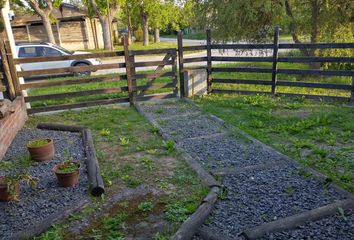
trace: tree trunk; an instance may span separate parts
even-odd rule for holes
[[[46,33],[47,33],[48,41],[53,44],[56,44],[52,28],[52,25],[50,21],[49,15],[50,14],[41,16]]]
[[[99,18],[102,28],[102,33],[104,45],[104,49],[107,50],[112,50],[112,46],[111,37],[110,28],[109,24],[110,24],[109,20],[107,16],[102,16]]]
[[[148,46],[149,44],[149,40],[148,23],[148,18],[147,13],[143,12],[142,15],[142,20],[143,36],[143,44],[144,46]]]
[[[288,0],[285,0],[285,8],[287,16],[289,16],[291,19],[291,21],[289,25],[289,29],[291,33],[293,40],[296,43],[301,43],[297,34],[297,25],[294,16],[293,17],[292,9]],[[309,56],[310,55],[307,49],[300,49],[301,53],[305,56]]]
[[[311,43],[317,43],[319,40],[319,20],[320,8],[320,4],[318,0],[312,0],[311,3]],[[322,68],[321,67],[321,63],[315,62],[311,62],[310,64],[311,68],[318,69]],[[309,54],[310,56],[314,56],[318,55],[318,51],[315,49],[309,49]]]
[[[312,0],[311,3],[311,43],[316,43],[318,42],[319,28],[319,9],[318,0]],[[315,53],[315,49],[311,49],[310,52],[313,57]]]
[[[154,36],[154,43],[160,43],[160,29],[156,28],[155,27]]]
[[[129,10],[128,13],[128,45],[131,45],[132,43],[132,31],[133,33],[132,27],[131,16]]]

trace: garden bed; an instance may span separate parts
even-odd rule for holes
[[[0,230],[4,239],[17,239],[23,236],[28,237],[39,233],[51,226],[52,222],[68,216],[74,211],[84,206],[89,200],[88,187],[89,185],[86,173],[84,145],[80,133],[63,132],[34,129],[23,129],[17,135],[8,150],[1,164],[21,158],[22,165],[16,167],[28,167],[29,174],[39,179],[37,188],[33,189],[25,185],[21,185],[20,201],[10,203],[0,202]],[[78,184],[72,188],[65,188],[59,187],[56,177],[52,169],[55,165],[64,161],[65,152],[67,152],[74,161],[80,161],[81,165],[80,170],[80,179]],[[36,138],[53,138],[56,152],[53,160],[42,162],[35,162],[29,159],[27,153],[26,142]],[[4,174],[6,172],[2,171],[0,173]]]

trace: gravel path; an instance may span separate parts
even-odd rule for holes
[[[226,187],[228,194],[218,201],[212,214],[203,226],[209,229],[218,232],[231,239],[244,239],[240,234],[245,230],[269,222],[320,207],[334,202],[343,198],[331,188],[326,187],[321,181],[304,173],[303,169],[297,163],[289,161],[283,156],[270,148],[266,148],[262,144],[245,139],[242,134],[232,131],[223,124],[203,112],[197,107],[185,101],[174,100],[140,104],[141,109],[150,119],[158,124],[161,131],[192,157],[197,160],[208,170],[212,172],[218,172],[227,169],[243,170],[238,172],[227,173],[221,180],[222,184]],[[263,239],[353,239],[353,224],[354,214],[349,211],[346,222],[338,216],[334,216],[312,222],[293,231],[286,231],[267,235]],[[255,169],[251,168],[252,167],[266,166]],[[194,239],[201,239],[199,236]]]
[[[29,173],[33,176],[38,178],[39,182],[36,189],[32,189],[21,183],[21,193],[19,202],[6,203],[0,202],[0,239],[12,239],[17,232],[24,231],[29,228],[33,228],[41,222],[73,206],[76,206],[79,202],[88,198],[88,183],[84,161],[85,156],[81,136],[80,134],[74,133],[33,129],[23,129],[17,135],[7,152],[4,159],[9,161],[27,154],[26,143],[32,139],[42,137],[49,137],[54,139],[56,153],[54,159],[46,162],[39,163],[35,162],[30,168]],[[72,158],[77,161],[81,161],[80,178],[79,184],[72,188],[62,188],[58,186],[55,174],[51,171],[54,165],[63,161],[63,155],[65,150],[69,151]],[[5,173],[0,171],[0,175]]]

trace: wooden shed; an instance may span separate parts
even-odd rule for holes
[[[79,50],[103,48],[103,44],[102,29],[98,18],[88,18],[86,15],[86,10],[64,2],[59,8],[53,10],[53,14],[58,21],[52,27],[56,43],[56,44],[70,50]],[[40,17],[36,15],[27,14],[23,16],[14,18],[11,23],[16,43],[27,42],[44,42],[48,41],[46,33]],[[113,25],[111,29],[115,29]]]

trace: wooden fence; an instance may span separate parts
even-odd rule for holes
[[[22,58],[14,59],[8,42],[0,40],[0,51],[2,62],[0,77],[0,91],[5,91],[8,98],[12,99],[22,94],[24,89],[29,91],[29,96],[24,97],[25,101],[31,105],[27,112],[34,113],[118,103],[129,102],[132,106],[137,101],[175,97],[178,95],[177,80],[177,49],[133,50],[128,49],[127,39],[125,37],[124,51],[107,52],[88,54],[48,57]],[[279,43],[279,29],[275,28],[273,43],[263,44],[213,44],[211,40],[211,32],[207,31],[206,45],[190,46],[183,46],[182,33],[178,34],[178,51],[180,86],[180,96],[184,98],[184,70],[204,68],[207,72],[207,87],[208,93],[231,93],[252,94],[256,93],[293,96],[303,96],[311,98],[337,99],[354,101],[354,71],[346,70],[341,71],[337,70],[302,69],[281,68],[278,63],[354,63],[354,57],[281,57],[278,52],[285,49],[343,49],[354,48],[354,43],[325,43],[311,44]],[[99,65],[78,66],[27,71],[20,71],[16,66],[28,63],[85,59],[89,58],[112,59],[119,59],[123,61],[107,61],[103,64]],[[26,81],[20,85],[19,79],[49,74],[68,74],[89,71],[104,70],[121,69],[120,73],[82,77],[67,77],[61,80],[49,79],[37,81]],[[352,79],[351,83],[345,84],[333,83],[292,81],[279,79],[282,74],[293,75],[342,76]],[[269,50],[272,54],[268,56],[215,56],[212,50]],[[313,88],[344,91],[347,95],[313,95],[296,92],[298,88]],[[242,73],[269,74],[269,79],[246,79],[223,77],[218,77],[217,73]],[[271,67],[225,66],[215,65],[215,62],[250,63],[268,63]],[[221,89],[219,85],[234,86],[264,86],[269,87],[269,91],[260,91],[240,89]],[[154,61],[136,61],[136,56],[147,56],[152,54],[159,54],[164,56],[162,60]],[[185,53],[191,51],[206,51],[205,56],[192,57],[186,58]],[[76,87],[86,84],[97,84],[97,86],[75,92]],[[143,67],[156,67],[154,71],[139,71]],[[294,89],[289,93],[279,91],[283,87]],[[197,66],[187,67],[186,64],[200,63],[204,66]],[[68,86],[67,91],[55,91],[57,88]],[[53,90],[46,93],[42,91],[38,95],[38,89]],[[68,103],[63,101],[69,99],[77,99]]]
[[[33,106],[28,109],[28,113],[34,113],[103,105],[128,102],[133,105],[138,101],[176,97],[177,95],[177,56],[176,49],[143,50],[137,51],[132,51],[128,49],[128,45],[126,40],[124,51],[106,52],[101,53],[46,57],[20,58],[16,59],[12,58],[11,52],[7,51],[10,69],[12,67],[12,75],[16,83],[14,87],[15,91],[19,94],[24,90],[29,90],[29,96],[24,97],[25,101]],[[124,62],[105,63],[98,65],[76,66],[64,68],[59,68],[25,71],[16,71],[15,64],[19,65],[28,63],[86,59],[97,58],[103,59],[108,58],[111,60],[119,57],[124,58]],[[19,78],[24,78],[26,79],[45,75],[78,73],[88,71],[107,70],[110,69],[122,70],[121,73],[116,73],[100,75],[80,77],[66,77],[59,80],[54,79],[50,79],[31,81],[25,81],[25,83],[19,84]],[[165,55],[163,59],[159,61],[150,61],[136,62],[134,57],[139,56],[150,55],[151,54],[161,54]],[[71,91],[82,84],[90,84],[92,83],[104,84],[110,83],[109,87],[100,87],[78,91]],[[73,103],[57,104],[58,100],[74,99],[80,98],[85,100]],[[156,66],[156,70],[139,73],[138,68],[150,66],[151,67]],[[57,87],[73,86],[69,91],[55,93]],[[51,90],[49,94],[32,94],[35,89]],[[169,80],[162,83],[156,83],[156,80],[162,77]],[[91,97],[92,95],[98,98],[94,100],[88,100],[82,97]],[[170,66],[168,70],[164,70],[166,66]],[[152,91],[160,91],[156,94]],[[48,105],[47,101],[52,101]]]
[[[182,71],[193,69],[206,69],[208,78],[207,76],[208,93],[229,93],[252,94],[256,93],[267,94],[272,94],[292,96],[302,96],[310,98],[335,99],[354,101],[354,71],[346,70],[330,70],[308,69],[298,69],[280,68],[278,63],[354,63],[354,57],[279,57],[279,50],[310,49],[354,49],[354,43],[316,43],[318,44],[308,43],[299,44],[293,43],[279,43],[279,28],[275,28],[273,43],[267,44],[212,44],[210,30],[207,30],[207,35],[206,44],[197,46],[183,46],[183,37],[181,33],[178,36],[179,66],[182,89],[184,81]],[[328,83],[291,81],[278,79],[280,74],[295,75],[337,76],[351,77],[351,84]],[[247,50],[268,50],[272,51],[272,56],[262,57],[258,56],[254,57],[234,56],[213,56],[212,50],[234,50],[238,51]],[[343,90],[347,92],[350,97],[321,95],[316,95],[296,93],[297,87],[304,88],[316,88],[338,90]],[[213,77],[218,73],[267,73],[272,76],[268,79],[242,79]],[[270,86],[269,91],[255,91],[239,89],[219,89],[213,86],[214,82],[215,84],[246,85],[257,85]],[[258,62],[263,63],[270,63],[271,67],[267,68],[259,67],[236,67],[213,66],[213,62],[254,63]],[[184,53],[190,51],[195,51],[198,50],[206,50],[206,57],[185,58]],[[294,89],[291,93],[285,93],[277,91],[279,87],[285,86]],[[205,63],[204,66],[194,67],[186,67],[185,64],[190,63],[196,63],[198,62]]]

